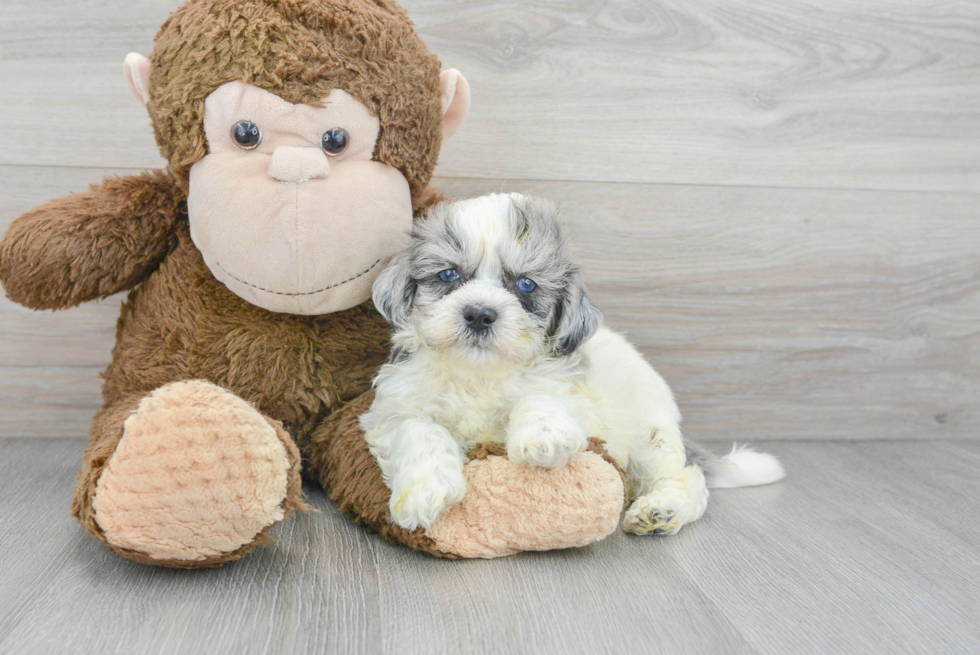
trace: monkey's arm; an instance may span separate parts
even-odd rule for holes
[[[11,300],[34,309],[62,309],[128,289],[136,285],[159,264],[172,247],[173,233],[184,197],[172,177],[161,170],[133,176],[107,178],[84,193],[75,194],[47,203],[15,219],[0,242],[0,281]]]

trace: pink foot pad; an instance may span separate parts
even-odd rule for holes
[[[144,553],[153,559],[196,561],[232,552],[253,541],[264,528],[283,519],[290,459],[274,427],[263,416],[242,399],[208,382],[188,381],[165,385],[142,400],[137,410],[125,421],[122,439],[99,480],[93,504],[96,521],[111,545]]]

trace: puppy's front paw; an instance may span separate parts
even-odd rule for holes
[[[444,511],[462,500],[466,490],[466,481],[461,465],[456,467],[448,466],[421,469],[413,471],[403,471],[393,483],[390,504],[391,515],[394,523],[409,530],[414,530],[419,527],[428,529]]]
[[[540,414],[527,417],[519,423],[512,425],[507,438],[507,454],[512,461],[547,468],[559,468],[565,466],[572,454],[586,450],[588,446],[587,432],[584,425],[570,417],[558,414]]]

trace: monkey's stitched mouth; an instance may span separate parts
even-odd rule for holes
[[[235,280],[249,287],[268,293],[284,296],[305,296],[315,294],[338,287],[353,281],[367,274],[376,267],[381,261],[380,257],[373,264],[363,271],[345,280],[335,283],[314,291],[291,293],[272,290],[256,285],[241,279],[230,272],[219,263],[216,264],[222,271]]]

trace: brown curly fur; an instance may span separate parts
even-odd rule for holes
[[[136,176],[110,177],[88,191],[50,202],[13,221],[0,244],[0,279],[9,298],[32,309],[62,309],[131,288],[152,272],[175,245],[174,232],[184,197],[171,176],[160,170]]]
[[[123,422],[144,396],[167,383],[190,379],[208,379],[248,401],[275,424],[294,462],[283,506],[287,513],[303,506],[297,443],[308,464],[308,473],[334,487],[332,497],[391,539],[437,553],[430,539],[391,527],[387,514],[387,492],[376,464],[356,445],[360,435],[355,422],[374,373],[386,356],[389,327],[369,302],[339,313],[310,317],[272,313],[241,300],[214,278],[191,240],[185,212],[188,168],[208,152],[203,127],[204,99],[227,81],[246,81],[291,101],[315,104],[333,88],[341,88],[379,112],[382,126],[373,158],[401,170],[409,182],[414,208],[418,211],[443,198],[428,186],[441,144],[440,65],[415,32],[404,10],[388,0],[190,0],[171,15],[159,32],[153,52],[149,110],[160,149],[169,162],[168,170],[103,180],[87,192],[56,200],[16,218],[0,243],[0,279],[10,299],[35,309],[60,309],[132,288],[122,309],[111,364],[103,374],[103,407],[94,419],[71,511],[88,531],[105,542],[91,510],[95,486],[122,435]],[[119,548],[113,550],[136,561],[181,567],[213,566],[240,557],[266,538],[264,532],[254,542],[232,553],[200,562],[162,561]],[[343,468],[349,466],[353,485],[344,482]],[[335,445],[331,439],[338,429],[346,432]]]

